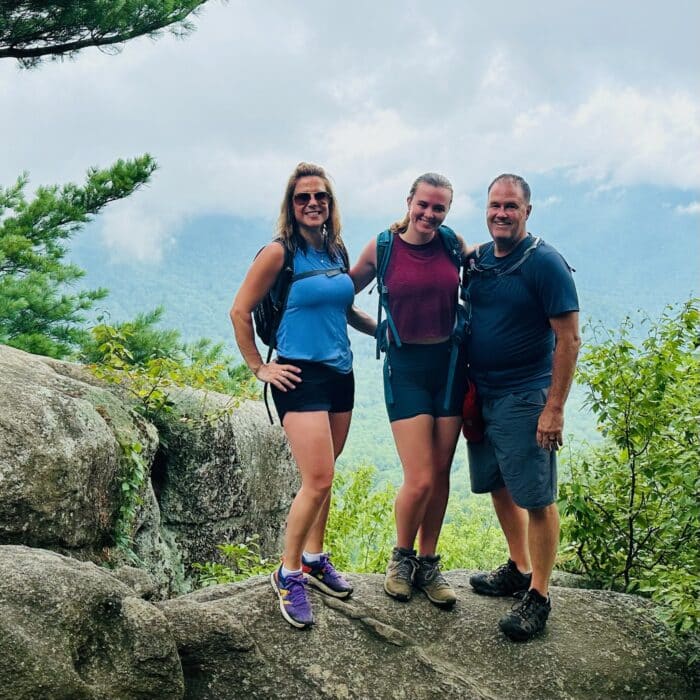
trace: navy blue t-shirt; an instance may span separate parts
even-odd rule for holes
[[[510,268],[534,242],[530,234],[508,255],[499,259],[493,254],[493,244],[484,246],[478,261],[479,270],[473,274],[469,287],[472,315],[471,333],[468,340],[470,372],[482,396],[496,396],[513,392],[547,387],[551,384],[552,361],[555,339],[548,318],[579,310],[578,298],[570,268],[562,256],[551,246],[542,242],[515,271],[509,274],[497,274]]]

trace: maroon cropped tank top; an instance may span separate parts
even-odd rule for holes
[[[407,243],[398,235],[394,235],[391,255],[385,277],[390,311],[402,342],[411,343],[449,337],[453,329],[459,279],[459,275],[437,233],[429,243],[416,245]]]

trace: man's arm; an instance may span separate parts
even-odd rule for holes
[[[579,312],[569,312],[559,316],[551,317],[549,321],[555,335],[556,343],[553,357],[552,380],[546,404],[538,421],[537,434],[537,443],[544,448],[555,449],[563,444],[564,406],[570,390],[575,370],[577,357],[581,342],[579,334]]]

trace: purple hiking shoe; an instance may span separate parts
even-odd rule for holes
[[[347,598],[352,594],[353,588],[351,584],[339,574],[331,563],[328,554],[324,553],[318,562],[307,562],[302,556],[302,567],[303,571],[308,577],[308,583],[327,595],[338,598]]]
[[[288,623],[298,628],[304,628],[312,625],[314,621],[306,587],[306,579],[303,573],[297,574],[292,574],[285,578],[282,577],[281,570],[277,569],[270,576],[271,584],[278,597],[281,614]]]

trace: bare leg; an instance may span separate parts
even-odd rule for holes
[[[559,516],[556,503],[543,508],[529,511],[529,545],[532,564],[532,579],[531,588],[535,589],[543,596],[547,597],[550,576],[554,565],[559,542]]]
[[[309,531],[304,548],[309,552],[323,552],[325,530],[329,512],[331,500],[330,491],[319,512],[316,520]],[[341,413],[328,413],[332,440],[333,444],[334,462],[342,452],[348,434],[351,418],[351,412],[345,412]]]
[[[462,423],[461,417],[441,417],[435,419],[433,428],[432,445],[432,463],[433,467],[432,478],[432,490],[419,531],[419,554],[423,556],[435,554],[438,540],[443,522],[449,496],[450,484],[450,473],[455,449]]]
[[[510,558],[514,561],[517,567],[523,574],[531,571],[530,555],[528,544],[528,534],[529,520],[528,511],[516,505],[506,487],[502,488],[491,493],[493,504],[500,524],[508,545]]]
[[[290,412],[285,415],[284,426],[292,452],[301,476],[301,487],[297,493],[291,506],[288,516],[285,536],[284,559],[285,566],[290,569],[301,569],[301,555],[309,533],[329,497],[334,473],[334,456],[333,441],[328,412],[322,411],[312,412]]]
[[[431,496],[433,481],[433,452],[432,447],[434,423],[434,417],[425,414],[392,422],[391,426],[398,453],[403,467],[404,480],[398,492],[395,503],[395,514],[397,533],[397,546],[408,549],[413,548],[418,530],[425,516],[426,508]]]

